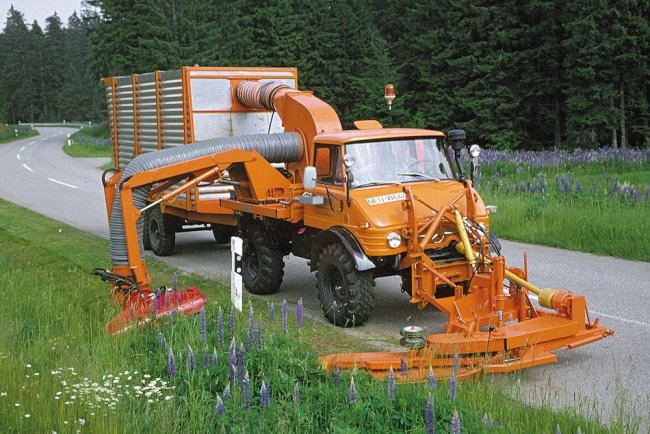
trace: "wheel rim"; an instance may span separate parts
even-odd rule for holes
[[[149,232],[150,242],[153,246],[157,246],[159,244],[160,240],[160,226],[158,222],[155,218],[150,219],[149,228]]]
[[[323,294],[324,300],[327,306],[339,310],[346,302],[346,293],[347,291],[345,281],[341,272],[336,266],[332,265],[325,271],[323,282]]]

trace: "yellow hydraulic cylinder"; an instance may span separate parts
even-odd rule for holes
[[[459,211],[455,209],[454,214],[458,231],[463,247],[464,254],[470,264],[475,265],[476,261],[475,253],[471,247],[467,232],[465,228],[463,220],[461,215]]]

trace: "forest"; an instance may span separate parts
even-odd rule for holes
[[[650,147],[650,3],[646,0],[586,0],[572,3],[559,0],[504,1],[484,0],[273,0],[262,2],[249,0],[85,0],[81,11],[64,20],[55,14],[47,18],[44,27],[38,22],[26,23],[22,12],[11,7],[0,35],[0,123],[103,120],[106,114],[100,77],[178,68],[183,65],[224,66],[297,66],[301,89],[309,89],[334,107],[347,127],[356,119],[379,119],[386,126],[426,127],[446,131],[451,128],[464,128],[475,142],[495,149],[513,149],[623,147]],[[394,83],[398,94],[390,112],[382,96],[386,83]]]

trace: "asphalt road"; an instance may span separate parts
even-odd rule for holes
[[[583,411],[597,411],[607,419],[614,417],[616,407],[620,405],[644,419],[642,426],[647,430],[650,407],[650,354],[645,346],[650,336],[650,263],[631,261],[514,242],[503,241],[503,252],[510,264],[521,266],[523,251],[529,253],[529,276],[531,281],[541,287],[561,288],[585,295],[592,315],[602,318],[600,323],[615,330],[615,336],[587,346],[558,352],[558,364],[526,370],[519,377],[523,395],[536,402],[543,400],[558,406],[579,404]],[[72,159],[60,150],[73,129],[57,128],[39,128],[41,135],[0,146],[0,197],[88,232],[107,238],[108,232],[104,198],[98,168],[106,159]],[[397,341],[400,328],[410,324],[422,325],[430,333],[443,331],[446,316],[431,308],[421,311],[407,302],[408,297],[400,292],[398,278],[384,278],[377,281],[377,301],[373,316],[367,324],[349,332],[382,348],[391,348]],[[171,265],[229,283],[230,257],[229,246],[217,246],[209,232],[177,234],[177,245],[174,255],[163,260]],[[292,304],[302,297],[309,316],[318,321],[323,321],[315,291],[315,279],[301,258],[288,257],[283,284],[275,300],[285,298]],[[106,264],[96,264],[110,268],[107,251]]]

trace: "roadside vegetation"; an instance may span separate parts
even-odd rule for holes
[[[516,394],[517,384],[515,376],[495,387],[489,376],[474,382],[449,382],[441,379],[422,384],[398,384],[403,372],[395,372],[398,383],[393,391],[390,380],[373,380],[360,370],[354,376],[354,387],[349,372],[324,373],[315,360],[316,354],[370,350],[365,343],[332,326],[312,322],[300,314],[298,306],[272,305],[258,298],[248,300],[244,313],[230,314],[229,290],[218,284],[192,275],[179,275],[178,286],[199,285],[210,301],[202,315],[168,318],[164,327],[145,326],[116,337],[106,336],[105,323],[119,310],[112,304],[107,285],[88,273],[92,267],[107,264],[108,242],[73,229],[0,200],[0,246],[0,283],[4,295],[0,310],[0,424],[6,432],[200,432],[403,432],[424,433],[435,424],[436,432],[544,433],[558,432],[620,433],[635,432],[638,428],[633,409],[604,427],[599,420],[588,420],[571,410],[553,411],[548,404],[536,409],[508,398]],[[151,258],[147,262],[155,283],[169,285],[174,270]]]
[[[16,126],[14,125],[8,125],[0,124],[0,143],[6,143],[30,137],[37,136],[38,132],[34,129],[21,125]]]
[[[526,152],[522,151],[485,151],[482,156],[481,177],[477,185],[486,202],[498,206],[498,212],[492,218],[493,227],[498,236],[507,239],[650,262],[650,156],[650,150],[600,148],[592,150]]]
[[[69,141],[63,147],[65,153],[73,157],[89,158],[106,157],[112,157],[112,148],[108,124],[104,123],[96,126],[88,127],[83,128],[71,135]]]

